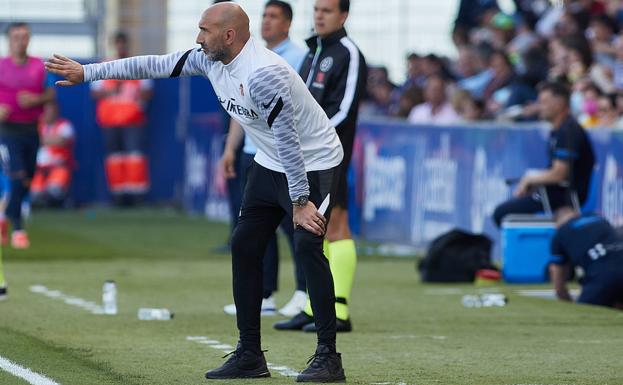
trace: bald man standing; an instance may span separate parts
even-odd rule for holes
[[[211,6],[202,14],[197,42],[202,48],[160,56],[141,56],[84,66],[58,54],[46,64],[48,70],[65,78],[56,84],[69,85],[104,79],[136,79],[202,75],[210,80],[221,104],[234,120],[239,122],[257,146],[258,150],[248,174],[239,220],[232,236],[232,255],[233,287],[240,341],[237,348],[222,366],[206,373],[207,379],[257,378],[270,376],[261,348],[260,327],[260,309],[262,298],[262,258],[268,242],[285,214],[293,218],[295,249],[303,266],[318,333],[317,347],[311,363],[297,378],[297,382],[344,382],[345,377],[340,354],[336,352],[336,323],[334,286],[328,262],[321,249],[331,207],[330,194],[335,169],[343,159],[343,150],[335,129],[296,72],[281,58],[250,37],[248,16],[237,4],[225,2]]]

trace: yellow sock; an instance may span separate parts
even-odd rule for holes
[[[6,285],[3,268],[2,257],[2,250],[0,247],[0,287],[2,287]]]
[[[323,242],[323,252],[326,258],[330,261],[330,243],[326,238]]]
[[[326,258],[330,261],[330,249],[329,245],[330,245],[329,241],[325,239],[323,242],[323,251]],[[303,309],[304,313],[311,317],[313,316],[313,311],[311,307],[311,303],[308,295],[308,298],[306,306],[304,310]]]
[[[351,292],[357,260],[355,244],[351,238],[330,243],[329,248],[331,257],[329,261],[334,282],[336,301],[336,315],[338,319],[345,320],[349,318],[349,313],[348,304]]]

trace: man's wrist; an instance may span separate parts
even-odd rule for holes
[[[292,200],[292,203],[294,207],[305,207],[307,204],[309,200],[309,196],[307,195],[302,195],[296,198],[297,199]]]

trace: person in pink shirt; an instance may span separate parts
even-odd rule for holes
[[[43,60],[28,55],[27,51],[30,39],[30,27],[25,23],[11,23],[6,30],[9,44],[9,56],[0,58],[0,140],[2,144],[1,151],[4,171],[10,179],[10,197],[5,212],[12,225],[11,243],[14,248],[29,248],[29,241],[22,222],[21,203],[29,188],[30,182],[34,174],[39,140],[37,126],[45,103],[54,100],[55,94],[52,84],[48,82]]]
[[[408,117],[409,122],[415,124],[453,124],[460,122],[460,117],[454,109],[448,100],[446,87],[446,83],[442,76],[436,75],[432,75],[427,78],[424,93],[425,103],[417,105],[412,109]]]

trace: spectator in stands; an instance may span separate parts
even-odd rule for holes
[[[548,78],[550,80],[556,80],[566,82],[568,81],[567,77],[567,73],[569,69],[569,64],[568,57],[569,53],[568,50],[564,44],[562,38],[555,37],[549,40],[547,44],[548,46],[548,59],[549,63]]]
[[[514,213],[536,213],[544,210],[542,197],[535,191],[535,187],[545,186],[551,208],[555,210],[565,206],[571,206],[573,197],[576,193],[580,204],[586,200],[588,194],[590,180],[595,160],[593,149],[587,134],[577,122],[570,113],[569,103],[570,93],[567,87],[563,84],[555,82],[549,82],[541,85],[539,92],[539,101],[541,117],[552,125],[550,136],[548,153],[550,161],[549,168],[536,174],[526,173],[520,180],[515,190],[513,198],[501,204],[496,208],[493,216],[495,223],[499,226],[506,215]]]
[[[612,70],[613,86],[616,91],[620,91],[623,90],[623,35],[618,37],[615,41],[614,45],[616,49],[616,54]]]
[[[491,55],[490,62],[490,66],[493,76],[485,88],[483,93],[483,97],[486,101],[487,114],[495,115],[500,112],[503,107],[507,105],[511,92],[510,86],[516,79],[514,68],[508,57],[504,51],[498,50]]]
[[[578,36],[572,36],[574,37],[569,37],[562,40],[563,45],[567,51],[566,61],[568,59],[568,67],[566,75],[566,80],[572,83],[590,74],[590,71],[593,64],[593,58],[589,42],[584,37]]]
[[[417,86],[413,86],[402,92],[399,96],[399,99],[396,108],[392,112],[392,116],[399,118],[408,118],[409,114],[414,107],[419,104],[424,102],[423,92],[421,88]]]
[[[583,288],[578,299],[579,303],[621,308],[623,304],[623,243],[623,237],[617,233],[610,223],[605,219],[595,215],[580,216],[577,212],[567,206],[557,211],[556,220],[558,229],[553,237],[551,245],[552,258],[549,268],[550,275],[557,297],[562,300],[572,301],[566,282],[572,270],[578,267],[582,269],[583,274],[579,281]]]
[[[603,93],[594,83],[587,79],[583,79],[580,83],[581,97],[582,103],[580,113],[578,119],[579,123],[585,128],[591,128],[596,126],[599,124],[598,111],[598,100]]]
[[[92,95],[96,101],[96,118],[98,123],[103,129],[106,150],[105,167],[108,185],[116,205],[121,206],[133,206],[142,201],[149,188],[148,161],[143,149],[143,142],[146,119],[145,103],[153,96],[153,80],[105,80],[91,83]],[[118,32],[113,36],[113,41],[116,51],[116,60],[128,57],[130,53],[129,36],[124,32]]]
[[[492,9],[497,10],[497,0],[461,0],[459,4],[459,8],[457,16],[455,20],[455,29],[463,29],[468,33],[479,25],[483,14],[487,11]]]
[[[457,90],[453,96],[452,104],[454,109],[460,117],[460,120],[464,122],[473,122],[480,121],[485,119],[485,107],[482,101],[474,98],[470,93],[465,90]]]
[[[413,86],[417,86],[421,87],[425,84],[426,77],[423,72],[422,65],[423,60],[420,56],[415,53],[412,53],[407,56],[407,78],[401,87],[404,90],[409,88]]]
[[[496,12],[489,21],[489,27],[492,34],[491,39],[492,45],[497,49],[506,49],[515,35],[515,23],[512,17],[502,12]]]
[[[409,122],[416,124],[450,124],[457,123],[460,119],[458,115],[448,100],[447,89],[447,85],[444,77],[440,74],[428,76],[424,91],[424,98],[425,102],[414,107],[411,111],[408,118]]]
[[[46,104],[42,118],[39,124],[39,133],[41,144],[37,156],[37,168],[30,188],[32,204],[36,206],[51,207],[61,207],[64,203],[69,190],[74,162],[73,154],[74,134],[74,128],[69,121],[60,117],[58,105],[54,102]]]
[[[0,58],[0,136],[3,147],[9,153],[3,157],[10,182],[10,196],[6,211],[6,215],[11,222],[13,229],[11,241],[13,248],[28,248],[30,243],[22,222],[22,203],[28,192],[31,180],[35,172],[36,156],[39,143],[37,128],[38,121],[43,111],[43,105],[55,99],[54,89],[49,80],[42,60],[28,55],[28,48],[30,40],[30,27],[24,23],[11,23],[7,29],[9,48],[9,57]]]
[[[605,14],[602,14],[591,17],[590,27],[587,33],[594,59],[598,63],[612,68],[615,58],[616,52],[616,47],[614,44],[616,37],[615,33],[618,28],[615,21]]]
[[[537,97],[536,86],[547,77],[547,64],[546,55],[543,49],[539,46],[535,46],[522,53],[519,59],[521,72],[518,73],[508,87],[508,97],[500,107],[498,114],[498,118],[504,118],[517,121],[529,121],[538,119],[538,105],[535,106]]]
[[[446,80],[452,80],[453,77],[448,69],[444,59],[434,54],[429,54],[422,58],[421,63],[422,74],[427,81],[430,76],[437,75],[442,76]]]
[[[360,116],[365,117],[372,117],[387,116],[391,115],[392,101],[392,97],[394,94],[395,86],[389,81],[387,68],[383,67],[370,67],[368,69],[368,74],[366,86],[366,98],[362,103],[360,107]]]
[[[395,88],[392,93],[389,110],[389,115],[396,117],[407,117],[412,107],[422,101],[422,97],[419,98],[416,96],[421,95],[421,90],[425,82],[426,78],[422,71],[422,64],[423,59],[416,53],[412,53],[407,56],[407,74],[405,82],[401,85]],[[415,104],[411,104],[414,100]]]
[[[485,89],[494,77],[494,71],[487,66],[490,59],[491,49],[488,45],[473,46],[466,45],[458,47],[458,56],[456,66],[457,75],[460,80],[457,82],[457,86],[462,89],[466,90],[472,94],[474,98],[482,99]]]
[[[616,109],[616,96],[614,95],[603,94],[598,97],[597,102],[597,122],[596,127],[603,128],[613,128],[617,125],[619,120],[619,116]]]

